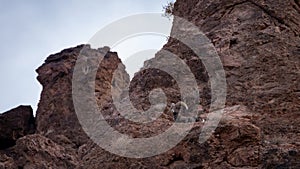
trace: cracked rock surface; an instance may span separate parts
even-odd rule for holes
[[[275,0],[229,0],[225,1],[217,0],[177,0],[174,6],[174,15],[181,17],[195,24],[209,39],[214,46],[221,59],[226,74],[227,90],[227,99],[222,118],[213,133],[204,143],[199,144],[199,136],[205,123],[214,118],[208,110],[211,103],[210,78],[203,63],[195,53],[185,45],[172,37],[163,48],[175,54],[189,66],[195,77],[200,97],[200,105],[196,108],[200,116],[187,136],[174,147],[167,152],[151,157],[138,159],[122,157],[109,152],[95,144],[84,132],[76,115],[72,98],[72,80],[75,64],[79,55],[84,55],[83,60],[89,62],[91,66],[82,68],[82,76],[79,80],[88,86],[95,85],[95,96],[97,105],[101,108],[103,117],[115,130],[132,138],[152,137],[166,131],[174,122],[171,112],[166,107],[157,119],[145,124],[136,123],[127,119],[117,109],[112,100],[111,93],[112,86],[116,88],[113,94],[119,94],[121,102],[131,101],[138,114],[150,108],[151,102],[149,95],[153,89],[161,88],[164,92],[168,106],[181,100],[180,89],[173,77],[162,71],[155,69],[147,69],[153,64],[164,64],[168,61],[163,57],[162,52],[158,52],[155,57],[145,62],[144,67],[137,73],[130,83],[128,97],[121,91],[129,84],[129,77],[123,65],[116,52],[111,52],[109,48],[91,49],[89,45],[80,45],[49,56],[43,65],[37,69],[38,81],[42,84],[43,88],[35,119],[32,120],[32,110],[28,107],[20,107],[0,115],[0,139],[1,143],[0,158],[0,168],[140,168],[220,168],[247,168],[300,168],[300,84],[300,4],[298,0],[289,0],[285,1]],[[94,85],[85,74],[98,67]],[[121,107],[124,112],[131,111],[130,106]],[[114,71],[119,69],[117,78],[113,79]],[[176,34],[179,30],[174,26],[171,33]],[[103,58],[99,67],[97,57]],[[123,140],[116,140],[114,144],[121,144]],[[2,144],[4,140],[11,140],[6,144]],[[175,64],[170,66],[180,70]],[[82,99],[91,100],[90,96]],[[175,18],[174,24],[178,23]]]

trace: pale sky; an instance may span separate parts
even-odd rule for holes
[[[42,88],[36,79],[37,75],[35,71],[44,61],[50,54],[56,53],[68,47],[74,47],[80,44],[87,43],[92,36],[103,27],[108,24],[123,17],[141,13],[158,12],[162,12],[163,6],[171,0],[155,0],[151,1],[141,0],[111,0],[107,1],[99,0],[89,0],[85,1],[79,0],[49,0],[45,1],[37,0],[0,0],[0,20],[1,24],[0,31],[1,42],[0,47],[1,52],[0,57],[0,73],[2,78],[0,86],[0,114],[19,105],[30,105],[36,110]],[[142,50],[148,50],[138,48],[148,46],[147,49],[154,49],[159,50],[166,41],[166,37],[154,37],[147,36],[128,40],[126,43],[116,48],[120,58],[125,61],[128,53],[133,54]],[[131,48],[135,52],[122,51],[127,48]],[[153,57],[147,55],[146,59]],[[140,43],[140,46],[135,45]],[[136,63],[141,65],[143,63]]]

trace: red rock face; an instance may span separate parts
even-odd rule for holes
[[[26,135],[31,134],[35,132],[35,120],[34,120],[32,108],[29,106],[20,106],[18,107],[13,109],[2,114],[0,114],[0,149],[5,149],[13,146],[16,144],[16,140]]]
[[[98,56],[103,58],[95,78],[95,93],[97,105],[101,105],[103,115],[109,124],[116,130],[133,138],[151,137],[164,132],[174,123],[170,110],[165,109],[161,116],[153,122],[145,124],[139,124],[131,122],[120,115],[112,101],[111,94],[111,85],[119,86],[116,92],[122,95],[122,90],[130,80],[116,53],[108,52],[105,56],[101,51],[93,49],[86,45],[69,48],[48,57],[43,65],[37,69],[39,82],[43,85],[43,89],[37,112],[36,122],[37,130],[33,136],[25,129],[16,138],[13,133],[20,133],[19,130],[7,130],[11,125],[6,120],[1,122],[1,131],[5,131],[1,138],[13,139],[15,143],[5,147],[0,152],[0,168],[141,168],[271,168],[300,168],[300,146],[299,142],[300,120],[300,88],[299,83],[300,43],[300,8],[299,1],[276,1],[261,0],[251,1],[231,0],[227,1],[189,0],[177,0],[174,7],[174,15],[184,18],[198,26],[200,30],[204,32],[214,45],[222,61],[225,70],[227,83],[227,100],[222,119],[213,134],[203,143],[199,143],[199,137],[204,123],[200,121],[196,122],[190,132],[180,143],[170,150],[156,156],[141,159],[127,158],[113,154],[98,146],[84,133],[75,113],[72,97],[72,77],[76,61],[82,49],[87,56]],[[153,69],[148,69],[151,65],[167,62],[159,51],[154,58],[146,61],[143,69],[137,73],[130,84],[129,97],[122,97],[121,101],[131,100],[138,111],[147,110],[150,106],[149,93],[156,88],[161,88],[166,94],[168,106],[173,102],[181,100],[178,83],[165,72]],[[205,67],[202,62],[193,51],[176,39],[171,38],[163,48],[177,55],[188,65],[195,76],[199,91],[200,99],[199,111],[202,119],[210,117],[208,111],[211,102],[210,80]],[[118,78],[112,81],[113,72],[121,65]],[[97,60],[91,59],[91,66],[98,66]],[[27,123],[18,123],[22,127],[26,128]],[[0,120],[7,118],[5,114],[0,116]],[[28,116],[16,120],[22,122]],[[172,34],[176,33],[177,29],[173,27]],[[122,111],[127,111],[127,107],[123,107]],[[15,115],[9,118],[14,119]]]
[[[298,143],[299,137],[295,131],[300,129],[299,122],[300,118],[299,114],[300,110],[299,84],[300,78],[299,74],[300,52],[299,54],[300,14],[299,1],[267,1],[263,0],[247,1],[203,1],[192,0],[188,1],[176,1],[174,14],[184,18],[194,23],[210,38],[223,62],[224,69],[226,70],[227,90],[227,105],[234,105],[238,104],[245,105],[256,114],[264,116],[255,121],[256,125],[261,129],[263,148],[258,152],[262,154],[261,161],[263,168],[274,168],[278,167],[289,168],[299,168],[299,162],[294,161],[299,155],[300,148]],[[182,45],[171,41],[166,46],[176,51]],[[290,156],[287,147],[299,152],[294,156]],[[226,162],[232,167],[236,167],[232,160]],[[195,4],[195,8],[188,4]],[[275,158],[280,159],[276,162]]]
[[[43,85],[43,89],[37,112],[37,132],[54,140],[59,140],[59,135],[66,136],[75,146],[79,146],[87,142],[88,137],[84,133],[78,121],[74,108],[72,94],[72,84],[73,72],[77,59],[79,55],[86,55],[86,57],[91,57],[95,56],[103,58],[96,75],[95,84],[95,95],[99,104],[104,105],[110,102],[111,98],[110,93],[113,73],[121,62],[116,53],[108,52],[105,56],[98,50],[92,49],[87,45],[82,45],[74,48],[66,49],[57,54],[51,55],[47,58],[45,62],[41,67],[37,69],[39,82]],[[91,59],[91,62],[89,66],[98,66],[97,59]],[[129,79],[128,75],[124,73],[120,80],[125,82]],[[87,80],[85,84],[89,83]]]
[[[251,109],[261,113],[266,112],[274,114],[281,113],[290,113],[300,111],[299,102],[299,71],[299,42],[299,6],[297,1],[246,1],[191,1],[184,2],[178,1],[175,6],[175,14],[189,20],[198,25],[201,30],[206,33],[214,44],[222,60],[227,75],[228,89],[228,104],[233,105],[238,103],[247,105]],[[199,4],[199,8],[191,10],[189,5],[185,4]]]

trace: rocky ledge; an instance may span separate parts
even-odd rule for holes
[[[95,85],[95,96],[97,105],[101,108],[105,120],[116,130],[133,138],[150,137],[166,131],[174,122],[169,110],[165,109],[155,121],[145,124],[138,124],[130,121],[123,117],[112,102],[111,91],[112,85],[116,88],[115,92],[121,95],[121,101],[130,100],[139,113],[146,110],[151,106],[149,96],[153,89],[160,88],[165,92],[168,108],[172,102],[177,102],[181,98],[178,85],[171,76],[162,71],[147,68],[153,64],[165,63],[164,59],[159,51],[153,58],[145,62],[145,66],[138,72],[130,83],[128,97],[120,92],[129,84],[129,77],[123,65],[116,52],[110,52],[107,48],[91,49],[89,45],[80,45],[49,56],[43,65],[37,69],[38,81],[42,84],[43,88],[35,119],[29,106],[21,106],[0,115],[0,168],[125,168],[264,168],[300,168],[300,122],[300,88],[299,84],[300,42],[300,6],[297,0],[280,1],[256,0],[247,1],[239,0],[228,1],[190,0],[177,0],[174,6],[174,15],[182,17],[198,26],[211,41],[221,58],[226,75],[227,85],[227,100],[223,115],[220,122],[210,137],[203,143],[199,143],[199,135],[207,118],[213,118],[208,111],[211,102],[210,79],[202,62],[193,51],[176,39],[170,38],[168,42],[163,48],[177,55],[188,65],[195,76],[200,96],[198,111],[201,119],[195,122],[193,127],[186,137],[177,145],[165,153],[156,156],[140,159],[122,157],[111,153],[100,147],[91,140],[84,131],[76,115],[72,95],[72,79],[75,65],[80,54],[82,60],[90,62],[91,67],[82,71],[98,68],[93,84],[84,75],[81,80],[88,85]],[[118,69],[118,78],[113,79],[114,73]],[[172,35],[178,31],[173,26]],[[96,58],[102,58],[100,66]],[[123,107],[123,111],[127,111],[127,107]]]

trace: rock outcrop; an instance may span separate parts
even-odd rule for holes
[[[300,87],[299,83],[300,79],[299,65],[300,61],[300,40],[299,36],[300,32],[300,10],[299,1],[275,1],[261,0],[241,1],[237,0],[231,1],[221,1],[192,0],[188,1],[176,1],[174,8],[174,15],[182,17],[196,24],[211,40],[219,54],[226,72],[227,90],[227,105],[234,105],[238,104],[245,105],[256,114],[262,116],[254,122],[256,126],[260,128],[262,137],[262,148],[259,152],[263,155],[261,160],[262,168],[299,168],[299,162],[294,161],[299,155],[300,148],[299,145],[299,132],[300,127],[299,123],[300,101],[299,93]],[[169,49],[179,51],[181,44],[172,39],[165,47]],[[294,156],[289,155],[289,151],[295,152]],[[270,152],[275,152],[272,156]],[[232,164],[231,167],[237,166]],[[277,163],[275,159],[279,159]]]
[[[33,111],[31,107],[29,106],[20,106],[18,107],[13,109],[6,112],[2,114],[0,114],[0,150],[8,148],[14,146],[19,138],[29,134],[33,134],[35,131],[35,121],[33,115]]]
[[[149,97],[152,90],[159,88],[165,92],[167,104],[181,100],[180,89],[176,80],[165,72],[155,69],[148,69],[152,65],[166,62],[161,51],[155,57],[145,62],[144,67],[138,72],[130,83],[129,90],[129,96],[125,95],[126,91],[121,91],[129,84],[129,77],[116,52],[110,52],[108,47],[97,49],[91,49],[89,45],[82,45],[64,50],[47,58],[42,66],[37,69],[38,75],[38,81],[42,84],[43,88],[35,120],[29,107],[21,107],[0,115],[1,127],[0,139],[1,143],[0,158],[0,168],[196,168],[300,168],[300,133],[300,85],[299,67],[300,59],[300,8],[299,1],[290,0],[286,1],[253,0],[249,1],[237,0],[222,1],[194,0],[177,0],[174,6],[174,15],[181,17],[195,24],[211,40],[221,59],[226,74],[227,86],[227,100],[223,115],[220,122],[210,137],[203,143],[199,143],[199,136],[207,118],[212,121],[209,110],[211,102],[210,79],[204,65],[194,52],[178,40],[171,37],[163,49],[174,53],[189,66],[195,77],[200,97],[200,106],[196,108],[200,114],[200,121],[196,121],[193,127],[186,137],[170,150],[159,155],[140,159],[122,157],[106,151],[91,140],[84,131],[76,115],[72,95],[72,82],[75,63],[89,62],[89,66],[82,69],[83,73],[98,68],[95,79],[90,79],[83,75],[81,79],[86,85],[95,85],[95,97],[105,119],[111,126],[119,132],[133,138],[151,137],[164,132],[174,123],[172,115],[168,109],[164,109],[161,115],[154,121],[144,124],[140,124],[130,121],[121,115],[114,104],[112,98],[112,86],[116,88],[113,93],[121,96],[119,101],[124,102],[130,100],[137,110],[137,114],[150,108],[151,104]],[[125,106],[120,110],[125,112],[131,109]],[[119,69],[117,78],[113,78],[117,69]],[[172,34],[178,33],[174,25]],[[123,144],[119,140],[115,140],[115,144]],[[102,58],[102,62],[98,65],[98,58]],[[160,140],[163,145],[165,140]],[[178,24],[175,18],[174,24]],[[162,98],[157,97],[153,100]],[[88,100],[92,98],[83,98]]]
[[[103,58],[96,77],[95,84],[95,94],[98,99],[98,104],[105,105],[111,100],[110,92],[113,73],[121,62],[116,53],[109,52],[105,55],[99,50],[92,49],[87,45],[81,45],[74,48],[64,50],[59,53],[49,56],[41,67],[37,69],[39,82],[43,85],[43,89],[37,112],[37,133],[41,134],[54,140],[55,141],[64,140],[68,140],[67,142],[73,143],[73,146],[77,147],[87,142],[88,138],[84,133],[75,113],[72,95],[72,81],[74,68],[79,54],[82,58],[86,58],[90,63],[89,65],[91,70],[93,66],[97,68],[98,64],[98,57]],[[129,79],[128,75],[124,74],[122,81],[128,81]],[[85,84],[89,83],[88,80],[82,82]]]
[[[16,146],[6,151],[6,155],[0,159],[1,163],[0,162],[0,167],[15,168],[23,168],[27,169],[34,168],[75,168],[78,164],[77,156],[75,151],[71,151],[67,149],[62,146],[57,144],[53,141],[41,135],[38,134],[28,135],[17,140]]]
[[[287,1],[279,1],[257,0],[245,1],[241,0],[225,1],[192,0],[188,1],[177,1],[175,4],[174,15],[179,16],[188,20],[198,26],[200,30],[204,32],[213,43],[222,61],[226,71],[228,87],[227,105],[244,104],[256,112],[277,114],[292,113],[299,112],[299,83],[300,78],[299,74],[300,48],[299,44],[300,25],[299,2],[291,0]],[[174,40],[170,41],[165,48],[175,52],[184,54],[183,50],[179,49],[182,45]]]

